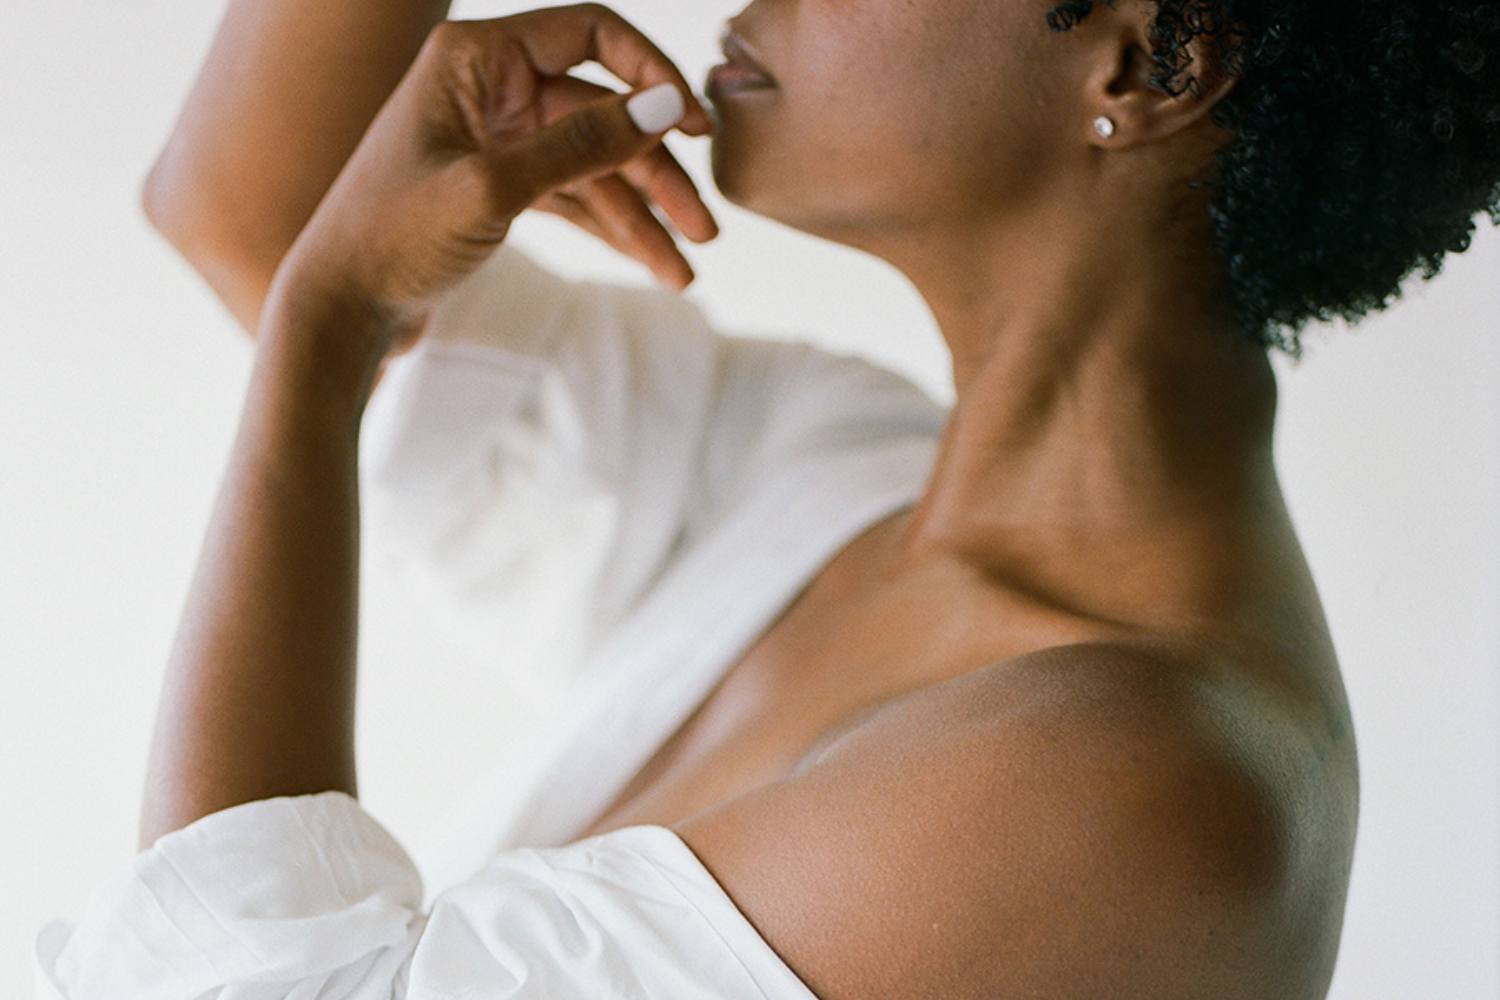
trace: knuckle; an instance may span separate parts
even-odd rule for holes
[[[653,221],[638,217],[631,217],[624,226],[624,236],[633,244],[644,244],[652,241],[659,228]]]
[[[599,2],[586,2],[574,5],[576,9],[588,18],[602,22],[609,22],[611,26],[618,28],[623,27],[634,31],[635,29],[625,17],[613,8]]]
[[[676,178],[675,163],[664,156],[650,155],[640,160],[636,166],[641,183],[647,186],[654,187]]]
[[[556,198],[543,198],[534,205],[534,209],[559,216],[576,224],[582,224],[581,216],[583,213],[578,205],[566,199]]]
[[[448,50],[456,41],[456,35],[460,32],[453,20],[441,20],[430,29],[424,43],[424,47],[430,50]]]
[[[637,240],[640,245],[650,248],[653,252],[667,257],[676,252],[677,247],[672,234],[665,226],[653,219],[640,224],[637,230]]]
[[[423,47],[427,51],[429,58],[436,58],[451,63],[475,59],[483,55],[484,46],[481,41],[468,26],[459,21],[445,20],[437,23],[428,34]]]

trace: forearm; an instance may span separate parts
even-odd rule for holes
[[[231,0],[168,140],[152,167],[141,192],[147,216],[195,265],[251,334],[257,329],[265,294],[277,266],[415,56],[432,27],[447,17],[450,0]]]
[[[172,650],[160,697],[140,822],[140,846],[211,812],[251,800],[334,789],[356,794],[353,738],[357,635],[359,524],[357,454],[360,419],[383,348],[349,319],[278,316],[275,306],[268,308],[241,417]]]

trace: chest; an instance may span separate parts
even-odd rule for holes
[[[969,669],[993,647],[992,636],[962,624],[983,618],[978,588],[883,576],[877,569],[882,551],[900,522],[894,517],[864,532],[827,564],[780,615],[726,670],[717,686],[578,837],[592,836],[637,823],[669,824],[784,777],[865,716],[900,694]]]

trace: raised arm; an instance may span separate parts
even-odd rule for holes
[[[495,251],[516,215],[546,191],[648,155],[687,112],[687,85],[680,73],[636,28],[600,6],[578,5],[487,21],[449,22],[435,29],[293,244],[270,285],[240,426],[169,663],[153,739],[140,831],[142,846],[207,814],[256,799],[321,790],[355,793],[353,710],[359,535],[357,444],[363,410],[382,360],[413,346],[438,305]],[[523,128],[554,67],[572,66],[592,52],[641,91],[597,102],[542,129]],[[520,110],[518,127],[495,126],[489,96],[501,80]]]
[[[140,195],[147,218],[196,269],[253,338],[273,273],[378,111],[409,66],[432,27],[447,17],[450,0],[231,0],[168,141],[147,175]]]
[[[339,0],[303,5],[285,0],[232,0],[168,143],[147,175],[141,194],[145,214],[206,281],[253,339],[276,269],[433,30],[447,18],[448,1]],[[542,195],[531,207],[563,218],[648,267],[661,285],[680,292],[695,276],[666,220],[688,239],[703,243],[718,236],[718,227],[688,174],[663,143],[612,172],[570,182]],[[555,123],[590,103],[616,96],[617,91],[568,74],[545,47],[531,54],[544,64],[545,84],[525,113],[525,130]],[[571,5],[568,15],[603,26],[619,17],[596,2]],[[701,137],[713,129],[706,109],[691,101],[681,131]],[[546,7],[515,22],[554,17]],[[625,81],[641,67],[632,64],[615,73]],[[600,33],[590,43],[597,50],[609,43]]]

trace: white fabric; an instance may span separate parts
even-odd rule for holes
[[[333,998],[812,997],[671,829],[646,824],[575,839],[834,554],[868,525],[915,501],[926,482],[947,413],[909,381],[859,358],[797,342],[733,336],[711,329],[697,306],[667,291],[564,280],[506,245],[442,306],[421,346],[391,363],[366,412],[361,449],[362,506],[367,543],[469,653],[565,711],[521,761],[503,762],[464,808],[441,874],[427,886],[394,836],[352,798],[336,792],[253,801],[210,815],[162,838],[93,892],[79,922],[51,921],[36,938],[36,1000],[95,998]]]
[[[559,848],[507,850],[477,875],[441,893],[429,913],[419,911],[422,887],[408,856],[386,830],[345,793],[332,792],[255,801],[217,812],[165,836],[94,894],[78,928],[50,922],[37,938],[37,1000],[181,1000],[209,996],[224,1000],[312,1000],[566,998],[814,998],[811,993],[762,940],[679,837],[663,826],[630,826]]]

